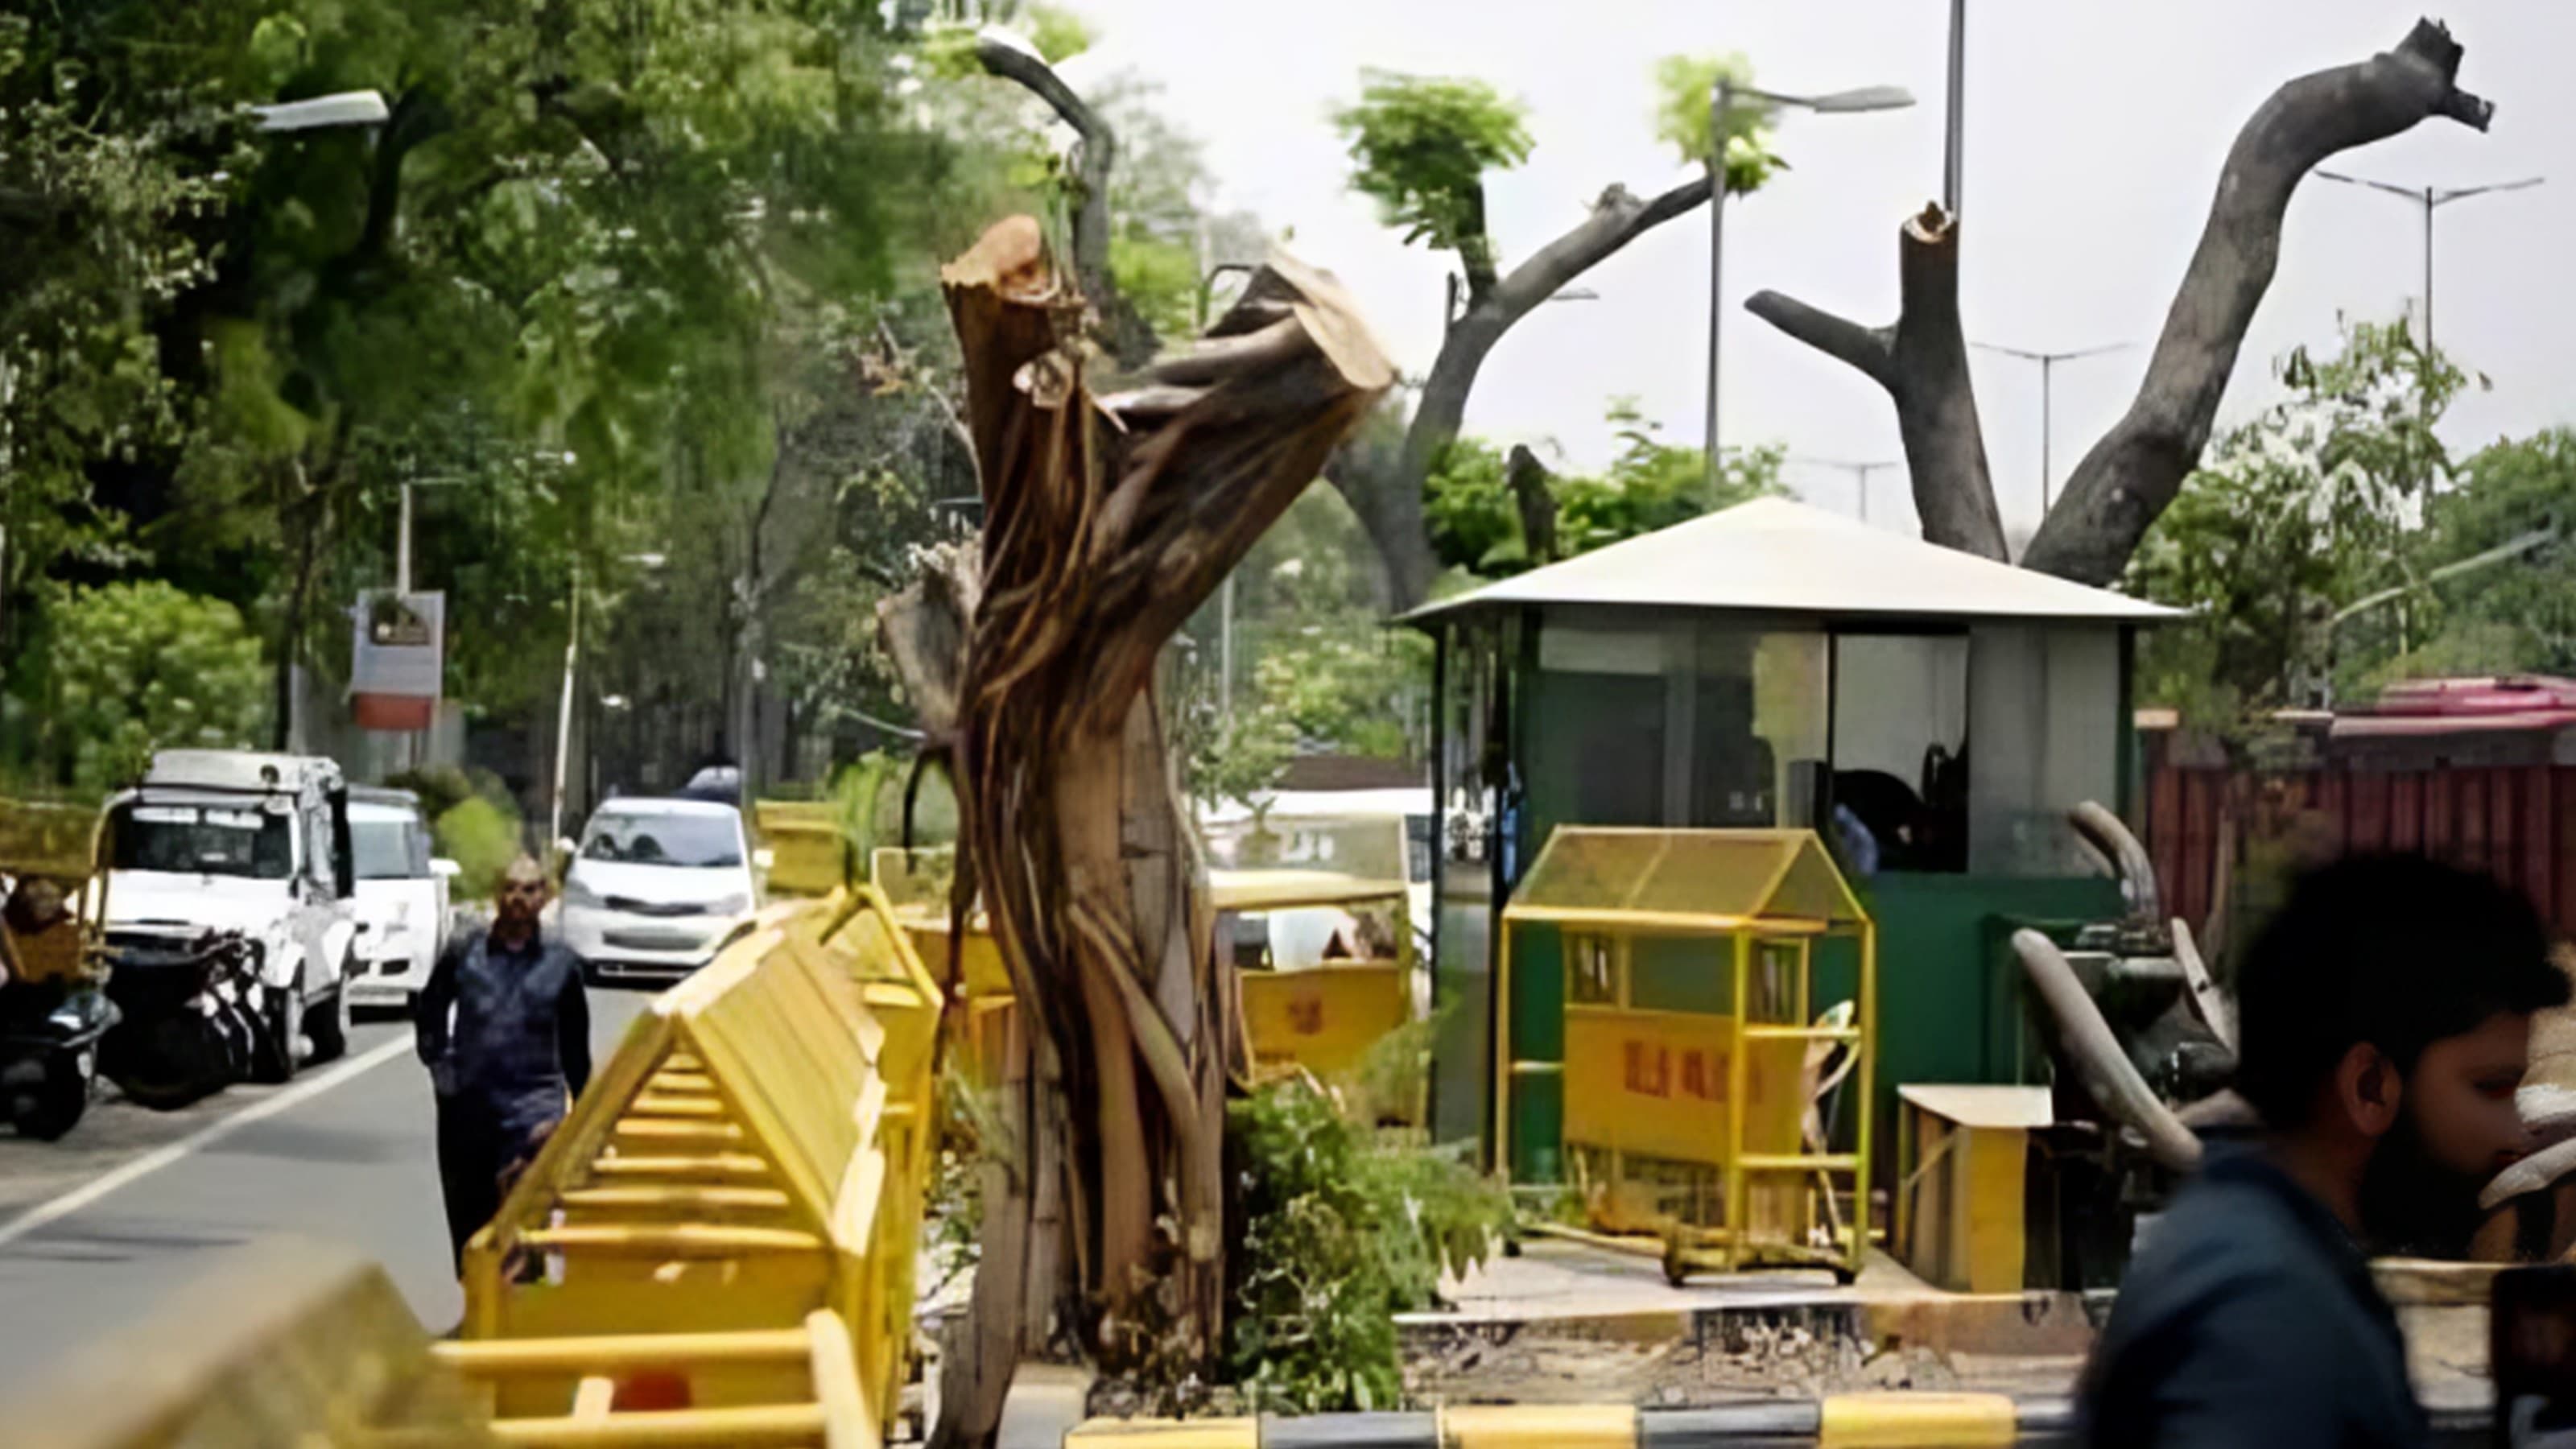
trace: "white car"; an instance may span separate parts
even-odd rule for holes
[[[459,872],[455,862],[432,857],[430,831],[415,797],[406,791],[353,788],[348,809],[356,878],[354,903],[360,927],[351,989],[354,1004],[407,1006],[424,983],[449,937],[451,880]]]
[[[625,978],[673,979],[703,966],[749,921],[757,906],[754,861],[739,811],[728,805],[687,799],[623,798],[604,803],[592,817],[565,876],[560,913],[563,938],[593,980]]]

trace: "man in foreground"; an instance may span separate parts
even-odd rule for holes
[[[487,929],[461,933],[441,956],[419,996],[415,1018],[417,1052],[430,1069],[438,1103],[438,1155],[452,1250],[460,1275],[462,1248],[499,1208],[502,1174],[562,1118],[590,1075],[588,1010],[579,962],[561,942],[546,940],[539,924],[549,885],[539,863],[523,854],[507,867],[496,896],[494,920]]]
[[[2532,1013],[2569,1000],[2540,919],[2521,895],[2491,880],[2414,856],[2348,858],[2303,878],[2251,948],[2239,974],[2240,1059],[2236,1087],[2267,1126],[2261,1147],[2214,1154],[2147,1235],[2084,1375],[2078,1406],[2086,1443],[2107,1446],[2411,1446],[2429,1443],[2429,1428],[2408,1384],[2403,1336],[2368,1272],[2366,1253],[2460,1254],[2476,1224],[2478,1188],[2524,1149],[2515,1093],[2525,1071]]]

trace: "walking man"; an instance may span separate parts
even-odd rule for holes
[[[461,1277],[462,1248],[500,1208],[500,1176],[561,1118],[590,1076],[589,1019],[579,962],[561,942],[546,939],[539,922],[549,891],[544,870],[534,859],[522,854],[505,871],[489,928],[461,933],[441,956],[419,995],[415,1019],[417,1050],[430,1071],[437,1098],[439,1168],[454,1258]]]
[[[2150,1233],[2128,1272],[2078,1392],[2083,1441],[2100,1449],[2245,1446],[2249,1449],[2416,1449],[2432,1439],[2410,1387],[2399,1321],[2372,1283],[2368,1252],[2459,1256],[2477,1222],[2478,1189],[2526,1147],[2515,1095],[2525,1073],[2533,1014],[2570,999],[2541,920],[2521,894],[2488,878],[2414,856],[2348,858],[2303,878],[2253,944],[2240,970],[2238,1090],[2267,1128],[2260,1147],[2213,1154]]]

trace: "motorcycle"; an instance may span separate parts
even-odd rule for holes
[[[58,808],[18,805],[0,812],[0,908],[0,1111],[20,1135],[50,1142],[63,1136],[81,1120],[94,1090],[100,1046],[117,1013],[104,991],[106,972],[77,882],[85,871],[56,874],[67,869],[63,838],[82,838],[85,821]]]
[[[238,932],[209,930],[192,935],[118,932],[108,992],[121,1018],[102,1043],[101,1070],[133,1101],[150,1109],[178,1108],[250,1077],[256,1067],[285,1059],[295,1046],[268,1014],[258,1011],[257,946]]]

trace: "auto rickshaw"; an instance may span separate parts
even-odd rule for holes
[[[77,806],[0,801],[0,1106],[21,1136],[54,1141],[70,1131],[84,1113],[96,1080],[99,1044],[117,1016],[104,991],[108,973],[102,934],[105,880],[96,870],[100,816]]]

